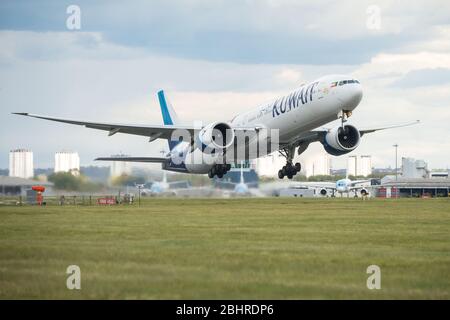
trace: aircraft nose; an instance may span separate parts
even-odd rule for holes
[[[344,105],[342,106],[347,110],[352,110],[357,107],[361,100],[362,100],[363,95],[362,86],[358,83],[357,85],[356,83],[344,89],[346,90],[342,95],[341,101]]]
[[[353,89],[352,97],[351,99],[355,104],[355,106],[359,104],[362,99],[363,95],[362,86],[359,84],[357,84]]]

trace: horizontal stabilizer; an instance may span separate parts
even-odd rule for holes
[[[131,162],[152,163],[162,163],[166,162],[169,158],[157,157],[101,157],[94,160],[99,161],[116,161]]]

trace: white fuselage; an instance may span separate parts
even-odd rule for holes
[[[289,144],[300,138],[308,132],[338,118],[343,110],[352,111],[357,107],[362,98],[362,88],[359,82],[350,76],[342,75],[330,75],[302,85],[297,89],[284,96],[246,112],[238,115],[231,120],[230,124],[231,128],[241,128],[256,127],[268,129],[278,129],[279,144]],[[198,173],[207,173],[212,164],[197,161],[203,156],[201,150],[197,148],[193,150],[188,142],[182,142],[171,151],[171,157],[186,157],[185,166],[187,172]],[[258,143],[255,139],[249,143]]]
[[[350,179],[341,179],[336,182],[336,191],[340,193],[347,193],[350,191],[351,181]]]

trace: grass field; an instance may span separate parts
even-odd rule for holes
[[[297,299],[301,298],[312,299],[334,298],[343,299],[401,299],[450,299],[450,199],[359,200],[351,199],[296,199],[270,198],[264,199],[195,200],[165,199],[147,200],[142,206],[104,207],[91,206],[0,207],[0,298],[127,299]],[[67,290],[66,285],[66,267],[73,264],[81,267],[81,290]],[[368,290],[366,268],[373,264],[381,267],[381,290]]]

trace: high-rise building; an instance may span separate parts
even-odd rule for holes
[[[406,158],[402,157],[402,177],[409,178],[428,178],[429,174],[429,169],[428,171],[427,163],[423,160],[416,160],[412,158]]]
[[[60,152],[56,152],[55,155],[55,166],[54,171],[55,173],[60,172],[69,172],[75,175],[78,175],[80,171],[80,159],[78,153],[74,152],[64,151]]]
[[[320,175],[330,175],[331,167],[331,158],[328,153],[325,153],[325,152],[306,159],[304,163],[304,170],[305,174],[307,177]]]
[[[347,175],[349,175],[356,176],[357,168],[357,156],[355,155],[351,156],[348,156],[347,161]]]
[[[371,175],[372,173],[372,160],[370,155],[361,155],[359,159],[358,171],[358,175],[365,176]]]
[[[131,174],[131,164],[130,162],[122,161],[112,161],[111,164],[110,171],[110,175],[112,178],[117,177],[124,175],[128,175]],[[111,157],[119,158],[122,157],[129,157],[128,155],[120,154],[116,155],[112,155]]]
[[[34,175],[33,159],[33,155],[32,151],[27,150],[23,149],[17,149],[15,150],[11,150],[9,156],[9,176],[13,177],[28,178],[32,178]]]
[[[350,156],[348,156],[347,163],[347,171],[348,175],[359,176],[367,176],[371,174],[372,172],[372,165],[371,156],[369,155],[362,155],[360,156],[354,155]]]
[[[286,161],[284,157],[277,152],[275,152],[266,156],[256,159],[256,170],[259,176],[276,177],[278,174],[279,169],[281,169],[286,163]]]

